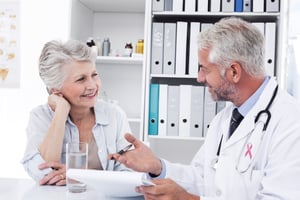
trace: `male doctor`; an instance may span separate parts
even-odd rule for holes
[[[300,108],[295,99],[286,92],[277,88],[278,84],[275,78],[266,75],[264,67],[264,37],[255,26],[238,18],[224,18],[208,29],[199,34],[198,49],[198,55],[200,67],[197,80],[206,84],[213,99],[220,101],[228,101],[232,103],[217,114],[210,124],[205,142],[196,155],[189,166],[171,163],[166,160],[157,158],[149,148],[129,134],[125,135],[126,139],[134,144],[135,148],[121,155],[114,154],[110,156],[134,170],[148,172],[156,186],[141,186],[136,189],[143,194],[146,200],[210,200],[214,199],[219,200],[300,200]],[[235,123],[237,117],[243,119],[230,136],[231,123]],[[239,117],[232,113],[235,107],[239,112]],[[231,120],[233,114],[235,119]]]

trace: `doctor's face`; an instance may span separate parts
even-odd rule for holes
[[[219,67],[215,64],[210,62],[209,59],[209,50],[200,50],[199,52],[198,50],[198,55],[200,68],[198,74],[197,81],[200,83],[205,83],[205,84],[208,88],[211,96],[214,101],[231,101],[236,98],[237,94],[235,86],[227,79],[227,71],[226,69],[224,75],[225,76],[221,75],[221,71]]]
[[[99,76],[93,64],[89,62],[71,62],[63,66],[63,72],[65,75],[65,79],[61,91],[64,97],[68,100],[72,107],[90,108],[93,107],[97,99],[98,93],[101,85]]]

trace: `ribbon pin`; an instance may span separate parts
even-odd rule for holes
[[[250,143],[247,144],[247,149],[244,156],[246,157],[248,154],[251,160],[252,158],[252,151],[251,153],[252,148],[252,144]]]

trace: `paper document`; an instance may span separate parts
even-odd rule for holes
[[[98,191],[108,196],[119,197],[125,197],[138,196],[143,195],[136,192],[135,189],[137,186],[144,185],[154,185],[147,177],[145,173],[138,172],[122,171],[109,171],[86,169],[69,169],[67,172],[67,177],[80,181],[84,183]]]

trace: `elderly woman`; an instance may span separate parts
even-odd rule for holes
[[[39,63],[39,73],[49,92],[48,103],[38,106],[31,111],[28,125],[26,130],[27,134],[27,146],[22,163],[25,169],[31,177],[42,185],[65,185],[66,170],[65,165],[66,153],[65,144],[69,142],[85,142],[89,144],[89,153],[88,168],[92,169],[107,170],[122,170],[126,168],[123,165],[113,160],[108,160],[106,156],[110,153],[117,152],[128,144],[123,135],[130,130],[126,115],[120,107],[98,100],[98,96],[101,84],[99,76],[95,67],[95,57],[92,53],[90,48],[83,43],[75,40],[70,40],[65,43],[58,41],[51,41],[45,44],[40,56]]]

